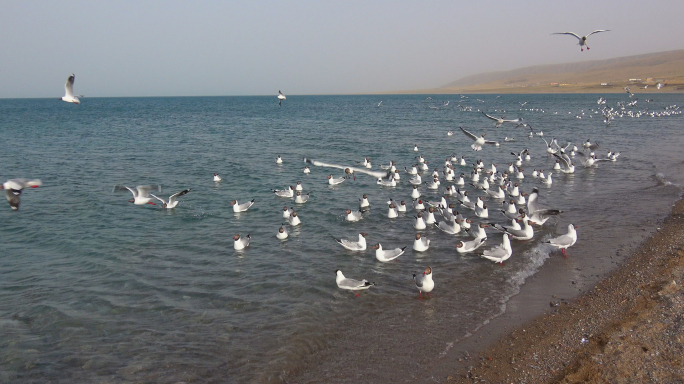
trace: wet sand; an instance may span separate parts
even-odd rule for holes
[[[463,353],[453,365],[453,371],[439,380],[451,383],[551,383],[555,382],[568,383],[590,382],[595,383],[684,383],[684,291],[682,287],[684,275],[684,199],[674,205],[670,214],[659,227],[659,231],[642,243],[622,265],[587,292],[575,299],[567,301],[551,297],[548,304],[549,313],[508,331],[502,338],[477,353]],[[480,339],[479,346],[486,345],[486,340]],[[476,338],[470,342],[475,347],[478,343]]]

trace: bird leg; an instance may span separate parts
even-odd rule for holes
[[[148,202],[148,204],[155,205],[156,205],[156,204],[152,202]]]
[[[587,50],[589,50],[591,48],[587,46]]]

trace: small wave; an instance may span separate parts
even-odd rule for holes
[[[658,182],[658,186],[674,186],[680,189],[681,189],[681,186],[668,180],[663,173],[658,173],[653,176],[653,178]]]

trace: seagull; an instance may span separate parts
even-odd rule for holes
[[[247,203],[239,204],[237,200],[233,200],[230,204],[233,206],[233,210],[235,213],[244,212],[246,211],[254,204],[255,200],[253,199]]]
[[[275,161],[277,165],[278,164],[279,165],[283,163],[283,161],[280,155],[278,155]]]
[[[419,298],[422,298],[421,295],[424,291],[428,295],[434,288],[434,282],[432,278],[432,271],[431,267],[427,267],[422,275],[413,274],[413,278],[415,282],[415,284],[419,291]]]
[[[550,216],[555,215],[562,213],[562,211],[555,209],[540,209],[537,204],[537,200],[539,192],[538,188],[534,188],[531,194],[529,195],[527,205],[527,214],[529,218],[529,221],[539,225],[543,225],[547,221]]]
[[[574,173],[575,169],[575,167],[572,162],[569,156],[563,153],[562,155],[558,155],[557,153],[552,154],[557,158],[558,158],[561,166],[559,169],[562,172],[568,174]]]
[[[501,245],[496,246],[491,249],[483,251],[482,257],[486,258],[497,263],[501,264],[506,260],[512,255],[512,250],[508,236],[505,232],[503,236],[503,241]]]
[[[74,96],[73,87],[75,78],[75,74],[71,74],[68,78],[65,84],[65,94],[60,100],[76,104],[80,104],[80,101],[78,97],[83,97],[83,95]]]
[[[272,190],[275,195],[281,197],[292,198],[294,195],[294,188],[291,186],[289,186],[288,189],[280,190]]]
[[[379,243],[372,246],[371,249],[376,249],[376,259],[381,262],[388,262],[395,259],[403,254],[407,247],[400,248],[396,248],[391,250],[383,250],[381,244]]]
[[[366,241],[365,237],[369,234],[365,233],[359,233],[359,241],[354,241],[346,239],[340,239],[334,238],[336,242],[337,242],[345,248],[352,251],[362,251],[366,250]]]
[[[481,150],[483,145],[486,144],[493,144],[498,146],[499,144],[498,142],[494,141],[489,141],[484,139],[485,135],[485,134],[481,135],[481,137],[478,137],[466,130],[461,127],[459,127],[465,135],[469,137],[475,141],[471,146],[471,148],[475,151],[479,151]]]
[[[311,172],[309,167],[307,166],[305,166],[303,170],[303,173],[308,174]]]
[[[296,226],[301,224],[301,220],[299,218],[297,213],[296,212],[292,212],[289,217],[288,219],[291,226]]]
[[[248,247],[250,243],[251,237],[249,234],[245,237],[241,237],[238,233],[233,237],[234,243],[234,249],[237,250],[242,250],[247,247]]]
[[[276,235],[277,238],[281,240],[287,239],[289,235],[287,231],[283,225],[280,227],[277,234]]]
[[[511,226],[506,226],[495,224],[492,227],[509,235],[516,240],[528,240],[532,238],[534,234],[533,228],[530,224],[530,219],[529,221],[523,212],[522,217],[523,227],[518,229]]]
[[[567,250],[570,246],[574,245],[577,240],[576,226],[572,224],[568,224],[568,233],[544,242],[550,244],[553,246],[562,250],[562,254],[567,257]]]
[[[335,185],[340,184],[346,180],[347,179],[345,177],[335,178],[332,175],[332,174],[327,177],[329,185]]]
[[[289,219],[290,215],[294,212],[292,208],[288,208],[287,206],[284,206],[283,211],[283,218]]]
[[[279,93],[277,97],[279,101],[279,107],[281,106],[282,102],[282,101],[286,99],[286,97],[279,89]]]
[[[413,249],[416,251],[420,252],[427,251],[429,248],[430,240],[426,238],[421,236],[420,234],[416,234],[415,240],[413,245]]]
[[[366,208],[370,207],[370,203],[368,199],[366,194],[364,194],[360,200],[359,198],[359,204],[360,208]]]
[[[441,221],[437,224],[436,222],[435,226],[442,231],[448,234],[455,235],[461,232],[461,227],[459,223],[458,222],[459,220],[454,216],[453,215],[451,219],[449,222]]]
[[[551,33],[554,34],[562,34],[571,35],[575,37],[579,40],[578,44],[580,45],[581,51],[585,50],[582,47],[586,45],[588,51],[590,49],[586,43],[587,37],[595,33],[611,31],[609,30],[596,30],[586,35],[581,37],[575,33],[571,32]]]
[[[162,208],[165,208],[170,209],[175,208],[178,204],[179,203],[176,199],[179,197],[184,195],[190,192],[191,189],[186,189],[170,196],[168,200],[169,201],[166,201],[150,193],[150,197],[151,196],[158,200],[162,202]]]
[[[316,166],[343,169],[346,173],[350,174],[354,174],[355,172],[367,174],[373,177],[378,178],[382,178],[387,176],[387,172],[377,171],[371,171],[365,168],[350,167],[336,164],[326,163],[319,161],[311,159],[304,158],[304,161],[309,164]]]
[[[581,157],[580,161],[585,168],[589,168],[595,165],[596,162],[603,161],[612,161],[609,159],[597,159],[595,155],[592,154],[588,155],[583,152],[577,152],[577,154]]]
[[[504,123],[508,122],[512,123],[516,123],[516,124],[521,122],[521,118],[515,119],[504,119],[503,117],[499,118],[497,118],[487,114],[483,111],[482,112],[483,114],[490,119],[494,121],[495,121],[495,125],[497,128],[501,126]]]
[[[296,194],[295,199],[295,203],[299,204],[303,204],[307,202],[309,198],[309,194],[304,195],[301,191],[297,191]]]
[[[336,270],[336,283],[340,289],[350,290],[354,293],[356,297],[360,297],[355,291],[368,289],[371,285],[372,286],[376,284],[372,282],[369,282],[365,279],[360,281],[358,280],[346,278],[343,274],[341,270]]]
[[[398,211],[396,207],[393,203],[390,203],[389,205],[388,214],[388,218],[394,218],[398,217]]]
[[[361,220],[363,217],[361,212],[357,211],[352,211],[351,209],[347,209],[345,212],[345,220],[349,222],[355,222]]]
[[[422,212],[418,212],[417,216],[415,218],[414,225],[413,225],[416,230],[422,230],[426,229],[426,224],[422,216]]]
[[[125,186],[115,186],[114,190],[121,190],[128,189],[133,195],[135,198],[128,200],[136,205],[143,205],[147,204],[156,205],[155,203],[151,202],[151,198],[148,192],[152,189],[157,189],[161,192],[161,187],[157,186],[137,186],[135,190],[129,187]]]
[[[32,180],[24,179],[11,179],[0,185],[0,190],[4,189],[6,198],[12,210],[18,210],[20,203],[20,196],[24,188],[28,187],[32,188],[36,188],[42,185],[41,180],[37,179]]]
[[[218,173],[214,173],[213,176],[213,181],[218,182],[222,181],[222,179],[219,175]]]
[[[485,243],[488,237],[477,237],[470,241],[459,241],[455,247],[458,253],[466,253],[473,252]]]

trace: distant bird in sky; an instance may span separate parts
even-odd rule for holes
[[[579,40],[578,44],[580,45],[581,49],[582,52],[584,50],[582,46],[586,46],[588,51],[590,48],[586,43],[588,36],[589,36],[595,33],[611,31],[609,30],[596,30],[584,36],[580,36],[572,32],[568,32],[554,33],[552,34],[562,34],[571,35],[575,37]]]
[[[74,96],[73,88],[75,79],[75,75],[71,74],[68,78],[65,84],[65,94],[60,100],[76,104],[80,104],[80,101],[78,97],[82,97],[83,95]]]
[[[286,97],[279,89],[279,93],[277,97],[279,101],[279,106],[281,106],[283,100],[286,100]]]

